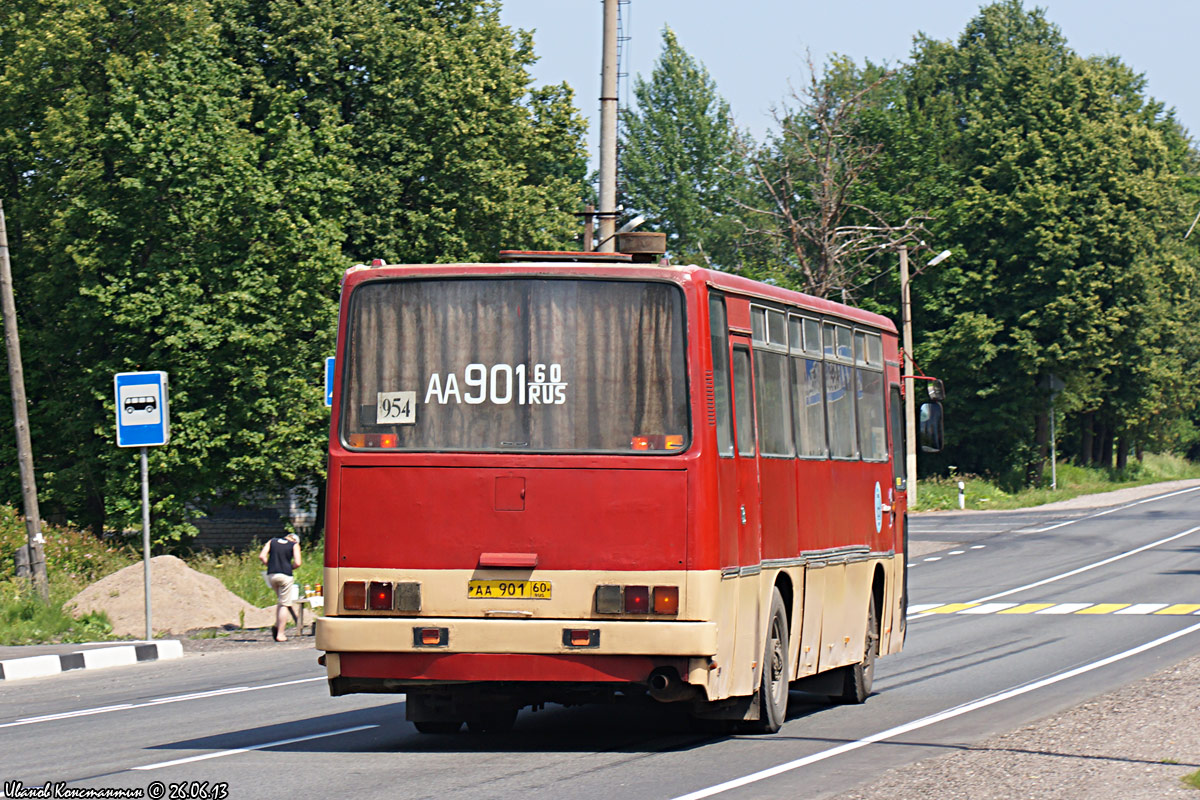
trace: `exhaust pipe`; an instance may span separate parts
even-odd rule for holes
[[[677,671],[670,667],[661,667],[654,670],[649,676],[647,682],[650,696],[659,702],[673,702],[690,697],[694,692],[695,687],[685,683],[681,680]]]

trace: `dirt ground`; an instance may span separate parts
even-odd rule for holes
[[[174,556],[158,556],[151,559],[151,613],[153,629],[156,633],[183,634],[196,629],[225,627],[268,628],[274,624],[274,607],[260,610],[228,590],[219,579],[196,571]],[[71,600],[78,615],[98,610],[106,612],[113,625],[113,633],[118,636],[140,637],[145,634],[144,579],[143,562],[138,562],[106,577],[87,587]]]

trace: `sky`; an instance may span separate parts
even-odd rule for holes
[[[808,53],[819,67],[833,52],[861,61],[899,63],[909,56],[914,35],[920,32],[934,39],[955,40],[983,3],[966,0],[744,0],[733,2],[711,0],[633,0],[621,6],[623,34],[628,35],[621,70],[629,76],[620,82],[621,105],[632,98],[633,77],[648,78],[661,51],[663,27],[670,25],[682,46],[706,66],[721,95],[729,102],[739,125],[761,140],[772,125],[771,109],[786,100],[791,86],[801,87],[807,78],[806,65]],[[1073,50],[1083,55],[1115,55],[1147,79],[1147,93],[1170,107],[1195,140],[1200,138],[1200,50],[1200,0],[1027,0],[1026,7],[1043,7],[1049,20],[1059,26]],[[506,25],[534,31],[535,52],[541,58],[532,71],[535,85],[567,81],[576,91],[576,104],[588,117],[591,160],[596,165],[601,56],[602,0],[502,0],[501,18]]]

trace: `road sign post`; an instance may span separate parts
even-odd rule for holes
[[[151,581],[148,470],[147,447],[166,445],[170,435],[167,378],[166,372],[117,373],[114,378],[118,447],[140,447],[143,538],[145,609],[145,640],[152,640]]]

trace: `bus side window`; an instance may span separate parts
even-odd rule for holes
[[[756,452],[754,410],[752,395],[750,360],[749,351],[743,347],[735,347],[733,351],[733,379],[736,402],[735,414],[738,451],[740,456],[753,457]]]
[[[890,384],[890,409],[893,474],[895,488],[899,491],[906,490],[906,471],[907,463],[906,432],[903,411],[904,407],[900,387],[896,384]]]
[[[709,314],[710,336],[713,366],[714,400],[716,417],[718,452],[720,456],[732,457],[734,452],[733,429],[733,415],[729,369],[729,351],[727,318],[724,298],[717,295],[709,295]]]
[[[824,458],[828,455],[826,440],[826,431],[823,384],[823,362],[810,358],[792,357],[792,394],[794,425],[797,434],[798,454],[803,457]]]
[[[761,449],[764,456],[794,457],[793,432],[792,426],[793,418],[790,402],[788,355],[756,349],[755,358],[758,408],[757,412],[762,436]]]

